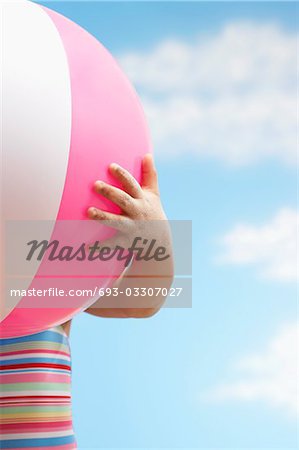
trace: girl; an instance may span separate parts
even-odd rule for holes
[[[77,448],[72,426],[71,403],[71,362],[69,340],[71,320],[67,322],[29,336],[0,340],[1,347],[0,360],[0,379],[1,383],[0,400],[1,412],[0,437],[1,435],[0,449],[44,449],[70,450]],[[121,208],[123,214],[115,215],[91,206],[88,211],[89,219],[113,222],[123,237],[130,235],[138,235],[140,224],[146,221],[154,221],[163,224],[159,229],[160,236],[156,236],[167,250],[169,257],[163,261],[163,276],[157,275],[157,261],[132,263],[124,275],[119,278],[115,284],[121,292],[128,287],[141,288],[157,287],[169,289],[173,279],[173,263],[171,239],[166,216],[160,200],[157,175],[152,156],[147,153],[142,162],[142,181],[141,186],[128,171],[116,164],[111,164],[110,169],[111,175],[121,183],[123,190],[100,181],[95,181],[95,188],[98,193],[113,202]],[[85,312],[101,317],[124,318],[145,318],[157,313],[166,298],[162,295],[157,297],[143,296],[138,306],[129,304],[127,298],[118,298],[118,307],[111,307],[111,299],[103,297]]]

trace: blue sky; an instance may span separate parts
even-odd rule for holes
[[[294,81],[295,54],[293,48],[296,26],[296,4],[284,2],[251,3],[155,2],[150,3],[68,2],[42,2],[76,22],[92,33],[118,58],[142,97],[151,125],[164,207],[172,220],[193,220],[193,307],[189,309],[165,309],[151,319],[141,320],[101,319],[82,314],[73,321],[72,332],[74,422],[79,448],[296,448],[296,419],[292,406],[292,391],[279,395],[295,374],[277,372],[277,366],[291,364],[297,353],[287,354],[296,318],[296,287],[292,267],[292,232],[297,208],[294,132],[292,125],[296,92]],[[173,77],[168,86],[160,76],[166,68],[161,49],[166,41],[172,55],[171,64],[183,72],[182,79]],[[180,62],[180,55],[194,61],[194,73],[198,60],[212,72],[191,78],[188,63]],[[177,131],[173,125],[184,118],[176,115],[178,98],[183,111],[190,115],[190,122]],[[248,73],[243,73],[241,64],[248,64]],[[216,264],[215,259],[222,254],[224,262]],[[245,366],[245,375],[238,369],[236,365]],[[234,47],[237,36],[241,48]],[[216,115],[227,107],[227,114]],[[153,79],[146,79],[152,69]],[[201,133],[196,137],[197,123]],[[265,386],[271,387],[265,395]]]

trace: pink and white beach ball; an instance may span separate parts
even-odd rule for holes
[[[41,5],[28,1],[1,1],[2,19],[2,156],[2,242],[5,237],[5,228],[10,221],[46,221],[87,220],[86,209],[94,205],[118,212],[113,205],[100,199],[93,190],[93,182],[98,179],[111,182],[107,170],[108,165],[114,161],[125,167],[140,181],[140,165],[143,155],[150,150],[150,139],[142,108],[135,91],[111,54],[90,34],[67,18]],[[91,297],[82,299],[79,305],[61,308],[43,304],[42,308],[28,308],[23,306],[25,299],[20,296],[12,307],[2,308],[0,330],[0,337],[4,338],[30,334],[63,322],[96,300]],[[35,272],[26,275],[26,287],[38,286],[45,270],[41,263]],[[109,283],[105,277],[96,279],[98,287]],[[106,272],[113,273],[116,262],[111,262]],[[2,281],[5,282],[4,267],[6,261],[2,261]],[[86,236],[87,241],[96,237]]]

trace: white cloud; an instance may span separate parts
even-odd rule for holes
[[[233,23],[226,26],[215,35],[199,35],[190,43],[172,39],[162,42],[147,53],[129,53],[120,57],[121,64],[142,95],[144,106],[150,122],[155,146],[159,154],[173,155],[186,153],[217,158],[233,165],[249,164],[270,156],[291,164],[296,160],[296,35],[283,30],[276,24]]]
[[[261,401],[273,407],[282,408],[290,414],[296,417],[298,410],[298,373],[297,369],[298,353],[298,325],[294,323],[285,326],[279,332],[266,346],[262,351],[256,353],[243,358],[235,364],[235,371],[237,375],[237,380],[229,383],[218,386],[206,393],[203,398],[211,402],[217,402],[229,400],[236,400],[247,402]]]
[[[247,264],[256,264],[260,275],[267,278],[282,281],[295,281],[297,277],[297,230],[299,215],[297,211],[290,208],[285,208],[278,211],[276,215],[267,223],[260,226],[255,226],[247,224],[238,224],[220,239],[220,243],[223,248],[223,253],[215,260],[221,263],[238,264],[242,265]]]

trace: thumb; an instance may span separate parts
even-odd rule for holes
[[[152,154],[148,153],[144,156],[144,157],[142,161],[142,180],[141,184],[142,188],[148,189],[153,191],[153,192],[157,193],[159,192],[157,171],[155,167],[154,160]]]

